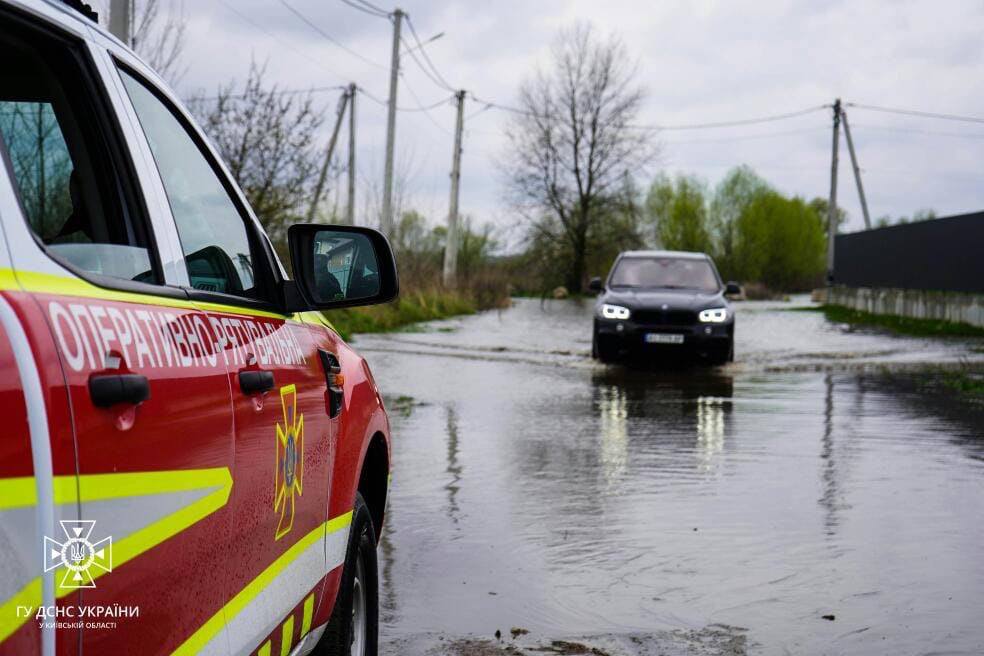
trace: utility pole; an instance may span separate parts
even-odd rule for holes
[[[392,13],[394,25],[391,60],[390,83],[388,107],[386,154],[382,205],[381,230],[387,236],[391,233],[394,221],[392,203],[392,197],[395,139],[398,77],[399,71],[400,41],[401,25],[404,12],[398,8]]]
[[[309,223],[314,221],[316,209],[323,192],[331,159],[343,119],[350,92],[346,91],[342,96],[339,102],[336,121],[328,146],[324,161],[321,169],[319,175],[315,190],[310,203],[306,219]]]
[[[452,287],[456,284],[457,256],[458,244],[458,217],[460,170],[462,143],[464,105],[466,90],[460,90],[455,93],[457,110],[451,178],[451,185],[446,243],[443,266],[443,281],[445,286]]]
[[[847,117],[846,112],[842,108],[841,113],[841,118],[852,164],[861,206],[865,222],[866,229],[871,230],[871,225],[869,213],[865,195],[862,183],[861,174],[852,139]]]
[[[111,0],[110,9],[110,32],[124,43],[128,47],[132,46],[133,0]]]
[[[356,155],[355,151],[356,139],[355,135],[356,127],[356,96],[357,88],[355,83],[350,83],[348,92],[349,100],[349,129],[348,160],[348,196],[346,212],[346,221],[347,225],[355,225],[355,195],[356,173]]]
[[[827,256],[827,282],[828,286],[832,285],[834,278],[834,256],[835,238],[837,226],[837,184],[838,162],[839,129],[841,113],[841,102],[838,97],[833,106],[833,127],[831,177],[827,224],[828,239]]]

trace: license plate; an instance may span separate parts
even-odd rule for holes
[[[655,344],[684,344],[684,334],[647,333],[645,336],[646,343]]]

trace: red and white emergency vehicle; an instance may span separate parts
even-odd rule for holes
[[[395,264],[386,238],[370,228],[297,224],[288,231],[293,279],[288,276],[239,188],[191,116],[157,75],[84,13],[84,8],[45,0],[0,0],[0,537],[0,655],[111,654],[375,654],[377,628],[376,540],[382,528],[389,478],[389,424],[367,362],[342,341],[318,310],[383,302],[399,292]]]

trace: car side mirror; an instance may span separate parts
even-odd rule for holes
[[[601,292],[603,288],[602,282],[599,277],[592,277],[589,282],[589,290],[595,292]]]
[[[741,287],[735,282],[728,282],[725,287],[725,295],[732,296],[740,296],[742,293]]]
[[[364,227],[315,224],[295,224],[288,228],[288,243],[295,284],[300,295],[311,309],[330,309],[384,303],[395,298],[399,291],[398,273],[392,250],[386,237],[377,230]]]

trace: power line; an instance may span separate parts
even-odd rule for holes
[[[389,14],[381,10],[378,10],[363,5],[357,3],[352,0],[341,0],[342,3],[347,5],[350,7],[367,14],[377,17],[388,18]]]
[[[416,48],[411,48],[410,44],[404,39],[401,36],[401,42],[407,49],[405,53],[411,55],[410,56],[420,69],[435,85],[448,91],[455,91],[451,87],[447,86],[439,79],[423,64],[419,60],[415,52]]]
[[[700,138],[679,140],[671,140],[664,143],[671,146],[689,144],[710,143],[723,143],[747,141],[762,139],[810,134],[829,131],[828,126],[818,126],[794,130],[727,137]]]
[[[979,139],[984,138],[984,133],[976,132],[947,132],[914,128],[890,126],[880,126],[864,124],[854,124],[854,127],[870,130],[891,132],[909,134],[916,134],[932,136],[937,136]]]
[[[465,122],[491,109],[493,109],[493,105],[485,105],[485,106],[473,112],[465,117]]]
[[[847,102],[847,106],[865,110],[929,118],[978,123],[984,123],[984,117],[978,117],[930,112],[917,110],[890,108],[879,106]]]
[[[370,10],[377,12],[386,16],[390,16],[392,13],[385,10],[371,3],[366,0],[355,0],[358,4],[363,6]]]
[[[404,81],[404,85],[417,105],[417,111],[421,111],[430,121],[436,127],[441,131],[449,136],[452,136],[450,131],[440,125],[430,112],[430,110],[448,101],[445,99],[439,103],[426,107],[423,105],[411,87]]]
[[[311,56],[262,26],[246,15],[224,0],[219,0],[220,4],[246,22],[273,39],[279,42],[292,51],[317,65],[330,73],[335,77],[345,80],[345,76],[325,66],[322,61]]]
[[[418,103],[418,107],[397,107],[397,111],[408,112],[415,112],[428,111],[436,108],[448,102],[453,96],[445,97],[429,105],[422,105],[412,91],[409,86],[406,87],[410,90],[411,94]],[[357,90],[371,100],[381,106],[385,106],[388,104],[387,100],[381,98],[371,93],[363,87],[358,86]]]
[[[407,24],[421,54],[438,80],[438,85],[444,87],[447,91],[455,92],[457,89],[447,82],[428,55],[416,31],[409,13],[406,17]],[[416,57],[413,56],[414,60],[417,61]]]
[[[651,125],[635,124],[626,125],[627,128],[642,130],[667,131],[711,129],[742,126],[784,120],[801,116],[829,108],[830,104],[824,104],[790,112],[736,120],[687,124],[655,124]],[[487,105],[493,108],[521,115],[536,117],[545,116],[531,111],[479,98],[475,94],[471,94],[472,98],[478,103]]]
[[[387,100],[382,99],[375,95],[370,92],[366,89],[360,85],[357,88],[358,91],[371,100],[376,103],[382,106],[386,106],[388,104]]]
[[[801,116],[829,108],[830,104],[825,104],[780,114],[768,115],[759,117],[716,122],[670,125],[632,126],[639,129],[672,130],[689,130],[722,128],[756,124],[784,120]]]
[[[279,0],[280,3],[305,24],[324,38],[353,56],[368,64],[386,71],[387,67],[379,63],[365,57],[356,51],[348,47],[333,37],[292,6],[285,0]]]
[[[304,89],[290,89],[278,90],[267,93],[263,95],[274,96],[297,95],[312,93],[319,93],[346,89],[347,85],[334,85],[330,86],[324,86],[312,87]],[[226,94],[207,96],[196,96],[197,99],[204,100],[218,100],[221,98],[232,98],[241,99],[248,96],[244,93],[230,93]]]

